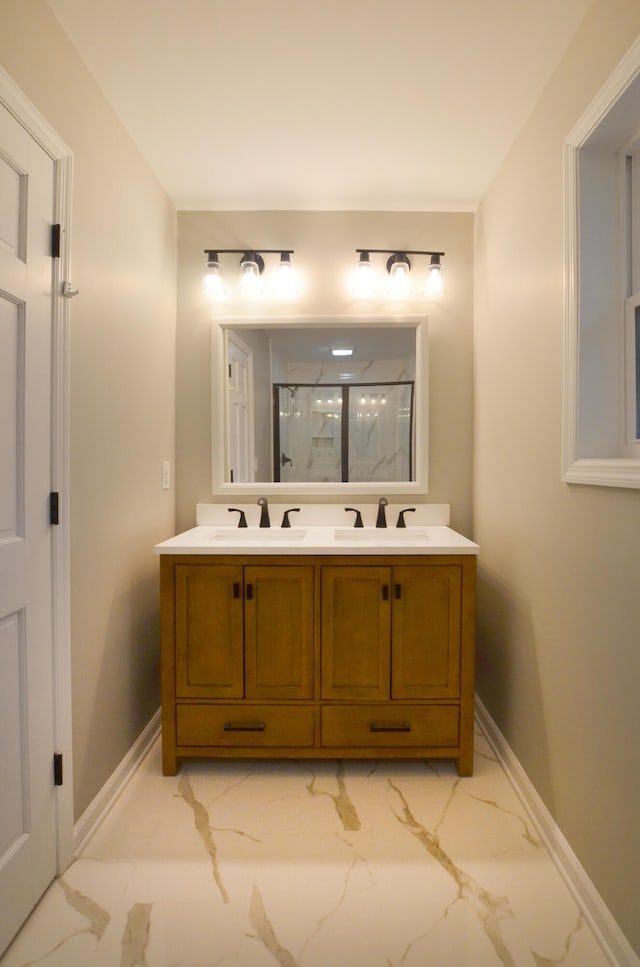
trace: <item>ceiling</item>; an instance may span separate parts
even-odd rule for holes
[[[583,0],[371,0],[63,0],[47,1],[124,125],[179,210],[288,210],[473,211],[483,196],[593,0]]]

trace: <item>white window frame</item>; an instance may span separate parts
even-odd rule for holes
[[[640,321],[640,290],[636,292],[626,300],[625,309],[625,372],[626,432],[625,455],[634,458],[640,458]]]
[[[630,339],[627,303],[640,288],[636,273],[630,272],[633,233],[628,227],[638,221],[625,215],[627,181],[620,166],[625,163],[620,149],[637,139],[638,121],[629,109],[630,97],[640,91],[640,43],[637,39],[564,143],[565,229],[565,287],[564,398],[562,480],[571,483],[640,488],[640,446],[629,435],[631,401],[636,399],[635,337]],[[590,223],[601,225],[595,202],[602,202],[607,235],[604,242],[588,231]],[[619,131],[619,141],[599,143],[599,133]],[[586,195],[592,184],[603,187],[602,199]],[[594,339],[603,339],[607,351],[600,353],[589,346]],[[605,309],[595,305],[603,292]]]

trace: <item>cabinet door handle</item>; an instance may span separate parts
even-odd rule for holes
[[[247,600],[252,600],[253,598],[253,585],[251,584],[247,584],[246,589],[246,594]]]
[[[383,584],[382,587],[382,600],[384,601],[388,601],[389,599],[389,587],[387,584]]]
[[[396,583],[394,587],[394,591],[395,597],[399,601],[402,597],[402,587],[400,583]]]
[[[411,732],[411,724],[406,722],[400,723],[395,723],[371,722],[369,728],[371,732]]]
[[[223,729],[224,731],[247,732],[261,732],[265,731],[265,723],[257,721],[252,722],[248,721],[244,722],[240,721],[228,721],[224,723]]]
[[[233,585],[233,598],[237,600],[240,596],[240,583],[238,582],[234,582]]]

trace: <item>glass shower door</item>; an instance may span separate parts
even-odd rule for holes
[[[315,483],[342,481],[342,395],[340,386],[291,386],[275,385],[277,421],[274,430],[276,468],[274,467],[274,479],[282,482]]]
[[[387,383],[338,385],[293,385],[274,384],[274,480],[287,483],[364,482],[382,483],[413,480],[413,381]]]
[[[407,481],[412,479],[412,439],[413,383],[409,382],[352,386],[349,396],[348,419],[348,480],[354,482],[374,482]]]

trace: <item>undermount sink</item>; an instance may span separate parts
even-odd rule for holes
[[[222,527],[212,533],[209,540],[227,543],[278,543],[304,540],[307,533],[307,528],[271,528],[250,527],[244,528],[226,528]]]
[[[334,539],[338,541],[365,542],[381,544],[386,543],[400,544],[415,541],[423,542],[429,539],[426,530],[419,528],[387,528],[367,527],[359,528],[353,527],[351,528],[336,528],[334,532]]]

